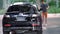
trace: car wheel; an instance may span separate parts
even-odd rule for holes
[[[4,30],[3,34],[9,34],[9,32],[5,31]]]
[[[42,34],[43,30],[42,32],[42,19],[41,18],[37,19],[41,21],[39,21],[40,23],[40,24],[37,31],[36,30],[37,34]]]
[[[16,32],[14,31],[10,31],[9,34],[16,34]]]
[[[37,31],[37,34],[42,34],[42,31]]]
[[[5,32],[2,33],[5,34],[16,34],[16,32],[14,31],[9,32],[5,31]]]

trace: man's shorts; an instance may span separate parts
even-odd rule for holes
[[[48,18],[47,17],[48,12],[42,12],[42,17]]]

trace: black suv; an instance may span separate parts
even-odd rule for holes
[[[42,22],[41,15],[37,12],[40,12],[36,9],[38,8],[32,5],[33,4],[24,3],[22,4],[18,4],[10,6],[4,16],[2,21],[3,25],[3,34],[28,34],[28,31],[30,34],[34,33],[33,32],[35,32],[35,34],[42,34]],[[31,33],[31,32],[32,32],[32,33]]]

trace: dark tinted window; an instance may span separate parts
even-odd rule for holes
[[[10,6],[7,11],[8,12],[18,11],[19,12],[25,12],[34,13],[36,10],[36,8],[34,7],[29,6],[29,7],[26,5],[22,6],[24,5],[19,6],[21,5],[12,5],[14,6]]]

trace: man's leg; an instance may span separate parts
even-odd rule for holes
[[[44,12],[44,22],[42,26],[43,26],[43,30],[46,30],[47,24],[47,12]]]
[[[45,12],[42,12],[42,16],[43,20],[42,29],[45,30],[46,30],[45,19]]]
[[[43,22],[44,24],[44,12],[42,12],[42,16]]]
[[[45,24],[47,24],[47,12],[45,12]]]

